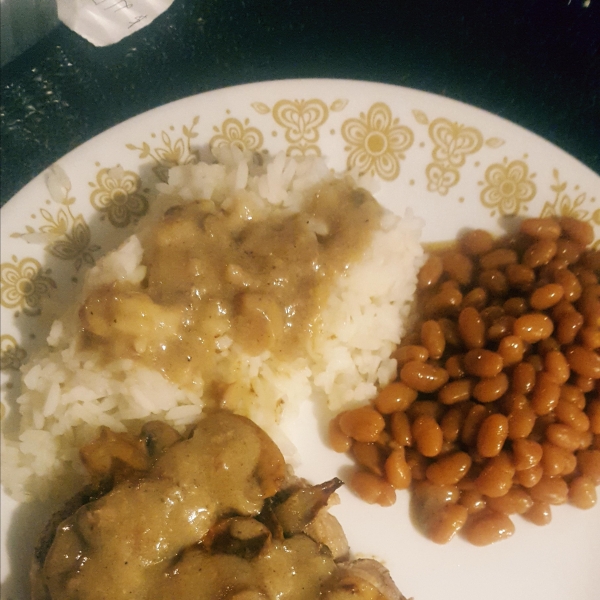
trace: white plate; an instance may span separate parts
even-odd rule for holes
[[[419,91],[373,83],[333,80],[292,80],[251,84],[207,93],[166,105],[120,124],[69,153],[58,163],[69,179],[70,189],[53,190],[51,171],[43,172],[1,209],[1,250],[2,402],[10,404],[16,395],[14,368],[37,343],[44,340],[50,315],[43,309],[42,299],[47,292],[67,302],[87,266],[129,234],[133,223],[147,209],[146,192],[172,165],[195,160],[211,144],[235,141],[248,149],[322,154],[337,171],[352,165],[373,173],[381,182],[380,200],[395,211],[409,207],[426,220],[425,241],[451,239],[463,227],[483,227],[500,232],[512,215],[571,214],[594,224],[597,239],[600,227],[600,178],[569,155],[520,127],[473,107]],[[443,597],[475,600],[597,598],[600,587],[600,506],[586,512],[567,506],[555,507],[552,525],[540,529],[518,518],[513,538],[485,548],[473,547],[459,539],[439,547],[415,532],[408,515],[408,493],[399,493],[396,505],[387,509],[365,505],[342,489],[342,505],[335,509],[355,551],[383,558],[403,592],[417,600],[432,600]],[[32,542],[45,518],[45,506],[17,506],[2,493],[1,533],[3,598],[22,600]],[[329,450],[322,443],[311,405],[307,403],[291,435],[304,460],[298,474],[316,482],[337,474],[350,460]]]

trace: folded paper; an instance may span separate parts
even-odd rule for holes
[[[58,17],[64,24],[96,46],[107,46],[115,43],[150,24],[157,17],[169,8],[174,0],[57,0]]]

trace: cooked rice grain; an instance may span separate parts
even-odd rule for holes
[[[332,411],[357,404],[373,396],[378,386],[387,384],[395,375],[396,364],[390,355],[401,336],[415,288],[417,272],[424,258],[419,242],[421,222],[410,214],[401,219],[387,212],[366,255],[340,278],[322,314],[322,329],[312,340],[306,356],[289,363],[276,362],[267,351],[259,356],[249,356],[225,334],[218,342],[222,358],[235,364],[238,385],[229,386],[228,401],[235,407],[236,395],[249,387],[255,392],[251,404],[243,410],[282,444],[283,438],[276,425],[283,410],[291,414],[309,396],[326,397]],[[159,374],[130,360],[117,360],[105,366],[96,352],[79,350],[76,339],[77,307],[73,307],[62,319],[54,323],[47,339],[47,347],[22,369],[22,395],[17,399],[21,415],[19,434],[2,436],[2,483],[9,494],[20,500],[56,495],[63,498],[80,484],[83,471],[76,449],[95,435],[101,424],[118,431],[135,430],[145,421],[159,418],[182,430],[200,416],[203,406],[202,393],[182,389]],[[333,177],[324,160],[315,158],[297,159],[281,155],[256,161],[255,156],[233,147],[214,150],[218,163],[177,166],[170,170],[168,184],[160,184],[147,221],[151,223],[169,206],[201,197],[223,204],[237,190],[245,189],[254,202],[262,205],[285,206],[293,210],[302,203],[303,194],[318,183]],[[142,246],[134,235],[117,250],[106,256],[87,273],[84,294],[96,286],[119,279],[138,283],[143,279]],[[143,236],[147,224],[141,223],[139,235]],[[367,187],[363,180],[356,184]]]

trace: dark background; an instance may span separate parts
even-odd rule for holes
[[[333,77],[379,81],[416,88],[451,97],[488,110],[520,124],[566,150],[600,174],[600,0],[558,0],[290,0],[176,0],[169,10],[147,27],[113,46],[98,49],[62,25],[1,70],[1,202],[5,202],[34,176],[71,149],[105,129],[139,113],[178,98],[230,85],[270,79],[308,77]]]

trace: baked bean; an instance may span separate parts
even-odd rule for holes
[[[447,411],[441,419],[440,426],[442,430],[444,441],[452,443],[457,440],[466,416],[466,412],[461,405],[461,407],[454,407]]]
[[[600,450],[590,449],[580,450],[577,454],[577,467],[582,474],[591,478],[595,485],[600,485]]]
[[[435,541],[442,542],[449,536],[453,535],[452,530],[461,527],[469,513],[463,507],[458,511],[447,512],[450,508],[456,505],[459,497],[459,490],[454,486],[439,486],[426,481],[422,481],[413,486],[413,495],[411,503],[416,520],[426,536]],[[458,519],[459,523],[452,525],[452,521]]]
[[[544,366],[545,370],[557,383],[561,385],[567,382],[570,376],[570,368],[564,354],[558,350],[552,350],[545,354],[544,359]]]
[[[586,326],[597,327],[600,322],[600,284],[595,284],[593,285],[589,285],[583,289],[581,298],[576,303],[578,309],[584,317],[584,322]]]
[[[461,306],[462,308],[471,307],[478,309],[485,307],[487,303],[488,299],[488,293],[484,288],[480,287],[476,287],[467,293],[463,296],[463,300]]]
[[[524,253],[521,261],[523,265],[533,269],[540,267],[550,262],[557,253],[557,244],[558,242],[551,239],[542,239],[527,248]]]
[[[393,352],[392,357],[396,359],[399,367],[410,361],[426,362],[429,357],[429,352],[424,346],[420,345],[411,344],[409,345],[400,346]]]
[[[532,364],[524,362],[515,366],[512,373],[511,389],[518,394],[528,394],[533,388],[535,384],[536,374]]]
[[[441,417],[444,410],[444,407],[434,400],[416,400],[411,406],[407,412],[410,420],[413,421],[418,417],[423,416],[428,416],[437,421]]]
[[[352,444],[352,439],[341,430],[339,424],[339,419],[343,413],[340,413],[333,418],[329,423],[328,432],[328,437],[329,443],[332,449],[337,452],[343,453],[348,451]]]
[[[556,256],[565,259],[570,264],[576,263],[585,249],[583,245],[575,241],[569,239],[559,238],[556,242]]]
[[[548,502],[538,501],[534,501],[532,507],[522,515],[527,520],[536,525],[541,526],[547,525],[551,522],[552,518],[551,506]]]
[[[429,466],[426,471],[426,476],[428,480],[437,485],[453,485],[457,483],[467,474],[472,463],[471,457],[465,452],[460,451],[444,456],[438,459]]]
[[[546,315],[542,313],[528,313],[516,319],[513,329],[513,333],[528,343],[535,343],[550,336],[554,329],[554,325],[551,319]]]
[[[442,258],[444,270],[451,278],[455,280],[461,285],[466,285],[470,283],[473,270],[473,263],[469,257],[457,251],[449,251],[444,253]]]
[[[439,292],[429,299],[425,304],[423,311],[428,318],[443,316],[449,314],[453,314],[460,307],[462,300],[462,294],[457,287],[451,284],[446,286],[449,282],[445,282]]]
[[[459,335],[458,328],[457,324],[453,321],[449,319],[445,318],[440,318],[438,322],[443,332],[446,343],[447,346],[451,346],[455,348],[459,348],[462,343]]]
[[[406,461],[411,470],[411,476],[413,481],[422,481],[426,479],[425,473],[429,462],[427,458],[421,454],[415,449],[408,447],[405,450]]]
[[[537,484],[541,480],[543,473],[543,467],[539,464],[527,469],[522,470],[516,472],[516,479],[519,484],[525,488],[530,488]]]
[[[465,417],[461,433],[461,439],[462,443],[468,446],[472,446],[475,443],[477,434],[480,426],[483,421],[489,414],[489,409],[481,404],[474,404],[469,410]]]
[[[577,334],[584,324],[584,318],[582,314],[574,310],[570,310],[559,317],[556,329],[556,337],[560,344],[570,344],[574,341]]]
[[[503,496],[496,498],[491,498],[487,499],[487,506],[491,509],[503,514],[519,514],[521,515],[530,509],[533,505],[533,501],[527,491],[521,487],[513,485],[513,487]]]
[[[420,392],[429,393],[436,391],[448,381],[449,377],[448,372],[444,369],[430,364],[417,361],[410,361],[402,366],[400,373],[400,377],[403,382],[410,387]]]
[[[590,286],[594,285],[598,283],[598,277],[595,272],[583,267],[579,265],[575,265],[571,268],[578,278],[582,286]]]
[[[404,411],[417,399],[418,392],[401,381],[394,381],[381,389],[374,401],[375,406],[380,413],[385,414],[390,414],[397,411]]]
[[[594,250],[588,249],[582,258],[582,264],[589,269],[594,270],[592,271],[600,272],[600,251],[597,249]]]
[[[511,335],[507,335],[500,340],[497,352],[502,358],[503,366],[511,366],[522,361],[525,350],[525,347],[523,341],[519,336]]]
[[[579,450],[584,450],[593,447],[594,441],[594,435],[589,429],[583,432],[580,432],[580,441]]]
[[[525,395],[517,393],[512,391],[508,391],[501,399],[499,405],[500,410],[505,414],[509,414],[514,411],[521,408],[530,407],[529,401]]]
[[[358,464],[377,475],[383,476],[384,472],[383,470],[385,459],[380,447],[378,444],[365,442],[354,442],[352,446],[352,454]]]
[[[558,404],[560,396],[560,386],[550,374],[545,371],[537,373],[536,382],[531,395],[531,406],[537,415],[545,415],[550,413]]]
[[[443,272],[443,263],[441,258],[436,255],[430,255],[419,271],[417,281],[418,289],[424,289],[433,286],[438,282]]]
[[[493,248],[494,242],[493,236],[487,231],[480,229],[476,229],[468,232],[462,236],[459,243],[464,253],[470,256],[478,256],[490,251]]]
[[[489,327],[487,331],[487,338],[490,340],[498,340],[506,336],[512,332],[514,324],[516,318],[509,315],[504,315],[493,322]]]
[[[355,440],[363,442],[375,442],[385,426],[385,422],[380,413],[370,406],[365,406],[359,408],[347,411],[341,414],[339,421],[339,426],[342,432]]]
[[[600,434],[600,399],[596,399],[589,402],[586,408],[586,413],[588,417],[590,424],[590,431],[594,434]]]
[[[569,265],[566,259],[560,257],[556,257],[547,264],[540,268],[538,280],[542,282],[550,281],[554,279],[557,272],[567,269]]]
[[[565,451],[565,460],[564,467],[560,475],[567,476],[573,474],[577,467],[577,458],[574,453],[568,452]]]
[[[361,499],[370,504],[378,504],[382,506],[390,506],[394,504],[396,500],[396,493],[393,487],[385,479],[367,471],[358,470],[354,472],[351,476],[348,483],[351,490],[355,492]]]
[[[492,458],[488,461],[481,472],[475,480],[475,488],[481,493],[489,497],[500,497],[507,493],[512,485],[513,477],[515,473],[515,469],[507,455],[501,452],[499,455]]]
[[[467,490],[461,491],[459,502],[460,505],[464,506],[467,510],[469,514],[473,514],[482,510],[486,507],[486,500],[484,496],[476,490],[472,489],[473,490]]]
[[[564,293],[563,297],[570,302],[575,302],[580,298],[582,291],[582,287],[576,275],[568,269],[562,269],[554,273],[554,282],[560,285],[563,289]]]
[[[507,278],[503,272],[497,269],[489,269],[480,272],[478,279],[479,285],[489,292],[493,296],[501,296],[507,293],[509,286]]]
[[[487,508],[470,517],[462,530],[465,537],[471,544],[478,546],[483,546],[491,544],[507,538],[513,535],[515,529],[512,521],[506,514],[500,513]]]
[[[506,300],[503,305],[503,309],[505,313],[516,318],[522,315],[528,310],[528,304],[524,297],[514,296]]]
[[[485,403],[492,402],[500,398],[509,388],[509,381],[507,376],[503,371],[494,377],[481,379],[475,385],[472,392],[473,397],[480,402]]]
[[[532,286],[536,278],[535,273],[532,268],[522,264],[516,264],[510,265],[506,268],[506,274],[507,280],[511,287],[513,287],[522,291],[528,291]]]
[[[543,456],[543,447],[538,443],[532,440],[524,438],[520,438],[513,441],[512,449],[513,451],[513,463],[516,471],[521,471],[529,469],[539,464]]]
[[[506,440],[508,433],[508,420],[506,416],[499,413],[490,414],[482,423],[477,434],[477,450],[481,456],[487,458],[497,456],[502,449]]]
[[[412,479],[411,469],[406,460],[404,449],[403,448],[392,451],[385,462],[385,470],[387,481],[396,489],[405,489],[409,487]]]
[[[538,342],[536,346],[536,350],[538,354],[544,360],[547,353],[551,352],[556,352],[561,350],[561,346],[553,336],[547,338]]]
[[[423,415],[416,418],[411,427],[411,432],[418,451],[424,456],[429,457],[437,456],[440,452],[443,444],[443,436],[442,431],[438,423],[431,416]]]
[[[461,310],[458,319],[458,329],[461,337],[465,345],[468,349],[472,349],[483,348],[485,341],[485,324],[476,308],[470,307],[466,307]]]
[[[518,255],[514,250],[507,248],[497,248],[481,256],[479,260],[479,265],[483,270],[496,269],[500,269],[509,265],[518,263]]]
[[[480,311],[481,316],[486,324],[487,327],[491,326],[492,324],[505,315],[503,308],[498,304],[490,304]]]
[[[525,219],[520,226],[520,231],[525,234],[537,239],[544,239],[557,240],[561,233],[561,227],[556,219],[550,217],[546,218],[533,218]]]
[[[568,347],[565,351],[565,356],[572,371],[587,378],[596,379],[600,378],[600,354],[578,345],[574,345]]]
[[[456,486],[460,491],[461,494],[468,490],[476,491],[475,487],[474,478],[480,473],[482,468],[481,459],[479,459],[475,456],[478,461],[477,463],[473,463],[468,475],[457,482]]]
[[[568,486],[562,477],[551,477],[544,474],[537,484],[530,488],[530,495],[534,501],[546,502],[552,505],[564,504],[568,498]]]
[[[600,346],[600,328],[594,327],[585,327],[580,330],[579,339],[583,347],[589,350],[597,350]]]
[[[483,349],[472,349],[465,354],[464,359],[464,364],[466,372],[472,375],[479,377],[491,378],[501,373],[503,366],[503,359],[498,353]]]
[[[429,480],[423,480],[416,483],[413,487],[414,494],[413,499],[416,511],[420,517],[427,517],[436,512],[445,506],[457,503],[460,497],[460,490],[454,485],[439,485],[431,483]]]
[[[474,383],[471,379],[465,378],[466,379],[461,379],[447,383],[438,391],[438,398],[441,403],[445,405],[450,405],[470,399],[474,384]]]
[[[594,482],[590,477],[583,475],[573,479],[569,485],[569,502],[578,508],[583,509],[589,509],[596,505],[597,499],[597,495]]]
[[[575,311],[575,305],[563,297],[550,311],[552,318],[555,322],[559,321],[565,314]]]
[[[444,366],[449,375],[453,379],[459,379],[465,376],[464,360],[461,355],[454,355],[448,358]]]
[[[403,447],[412,445],[412,436],[410,423],[407,415],[403,412],[396,412],[391,415],[390,426],[393,438],[398,445]]]
[[[586,405],[586,400],[584,394],[581,389],[574,385],[566,384],[562,386],[561,391],[560,399],[573,404],[582,411]]]
[[[426,534],[429,539],[438,544],[444,544],[450,541],[462,528],[467,521],[469,515],[468,511],[465,507],[458,504],[451,504],[444,507],[430,518]]]
[[[565,450],[549,442],[545,442],[542,444],[543,454],[540,463],[541,464],[545,475],[552,477],[561,475],[565,467],[566,461]]]
[[[564,294],[564,290],[561,285],[554,283],[550,283],[536,289],[531,295],[529,300],[530,306],[536,310],[545,310],[557,304],[562,298]]]
[[[423,323],[421,327],[421,343],[427,350],[431,359],[439,359],[443,354],[445,347],[445,338],[441,328],[438,322],[434,320],[428,320]]]
[[[588,223],[572,217],[563,216],[559,219],[559,223],[566,236],[572,240],[584,246],[590,245],[594,240],[594,234],[592,226]]]
[[[577,432],[582,433],[588,430],[590,425],[589,419],[587,415],[573,403],[563,399],[560,399],[555,409],[555,413],[559,421],[572,428]]]
[[[573,380],[573,383],[578,387],[585,393],[590,392],[594,390],[595,384],[598,380],[590,377],[585,377],[581,375],[576,375]]]
[[[517,408],[510,412],[508,416],[508,438],[514,441],[529,436],[534,426],[536,418],[536,412],[528,405],[521,408]]]
[[[544,366],[542,357],[538,354],[529,354],[524,360],[531,365],[536,373],[536,375],[543,371]],[[538,346],[539,348],[539,343]]]

